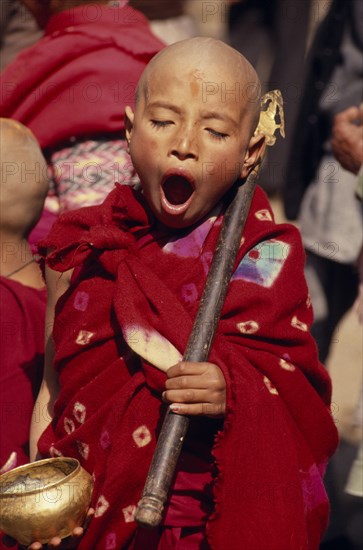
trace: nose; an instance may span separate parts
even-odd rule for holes
[[[196,160],[198,159],[198,149],[195,136],[193,129],[184,128],[178,135],[170,151],[170,155],[175,157],[181,160],[185,160],[189,159]]]

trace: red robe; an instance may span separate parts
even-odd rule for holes
[[[90,207],[62,215],[43,246],[56,248],[46,259],[50,266],[60,272],[76,266],[70,290],[57,302],[54,335],[56,349],[55,366],[59,374],[62,388],[56,404],[54,421],[41,438],[39,447],[42,454],[76,456],[95,478],[93,502],[97,513],[80,545],[80,549],[124,548],[135,534],[134,512],[144,484],[165,408],[160,397],[165,381],[164,370],[176,362],[185,349],[215,247],[223,215],[223,208],[193,228],[160,233],[141,196],[127,187],[117,186],[101,206]],[[309,333],[312,311],[303,274],[304,255],[298,231],[288,224],[276,225],[265,194],[257,188],[248,218],[235,267],[209,360],[222,368],[227,388],[227,410],[223,427],[215,420],[193,419],[185,449],[192,454],[200,447],[205,465],[212,456],[214,510],[207,521],[207,538],[212,549],[219,550],[316,550],[327,523],[328,503],[322,480],[326,463],[336,447],[338,437],[330,411],[331,388],[328,373],[318,361],[315,343]]]
[[[0,467],[2,472],[29,462],[29,428],[35,400],[38,393],[43,374],[45,313],[46,305],[46,290],[31,288],[11,279],[0,277],[0,354],[1,358],[0,381],[1,422],[0,439]]]

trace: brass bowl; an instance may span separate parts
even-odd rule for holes
[[[26,546],[35,541],[39,541],[44,544],[54,536],[58,536],[62,538],[69,536],[74,528],[83,524],[91,501],[93,486],[93,479],[80,465],[77,459],[60,457],[42,460],[16,468],[0,476],[0,530],[14,538],[21,544]]]

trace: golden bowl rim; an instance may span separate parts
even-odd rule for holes
[[[21,495],[23,498],[26,495],[32,495],[57,486],[63,483],[66,479],[68,480],[78,473],[82,467],[78,459],[71,457],[53,457],[49,458],[43,459],[22,465],[0,475],[0,486],[4,482],[2,478],[15,472],[21,472],[22,470],[26,470],[33,466],[38,465],[36,466],[47,464],[45,463],[64,462],[75,462],[75,469],[67,475],[62,479],[43,486],[43,487],[37,489],[25,490]],[[0,490],[0,499],[9,498],[13,498],[20,495],[20,492],[10,492],[2,493]]]

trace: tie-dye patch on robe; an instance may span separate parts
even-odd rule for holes
[[[95,478],[93,502],[96,513],[79,549],[113,550],[127,547],[135,531],[134,512],[144,484],[165,408],[160,397],[165,381],[164,371],[180,359],[188,339],[214,251],[222,219],[221,209],[193,228],[170,233],[159,231],[142,198],[129,188],[117,186],[102,205],[64,214],[43,246],[55,250],[46,258],[49,265],[60,272],[76,266],[70,289],[57,303],[54,336],[56,349],[55,366],[60,376],[61,390],[56,404],[54,421],[41,438],[39,447],[42,454],[75,456]],[[298,232],[292,225],[276,225],[265,194],[257,188],[253,201],[216,336],[209,359],[222,369],[227,384],[227,411],[223,426],[216,435],[212,451],[216,473],[214,481],[214,510],[207,523],[208,542],[214,550],[315,550],[327,523],[328,504],[322,481],[324,468],[336,445],[336,430],[329,410],[331,390],[328,374],[318,362],[316,347],[309,333],[312,317],[312,309],[303,275],[304,256]]]

